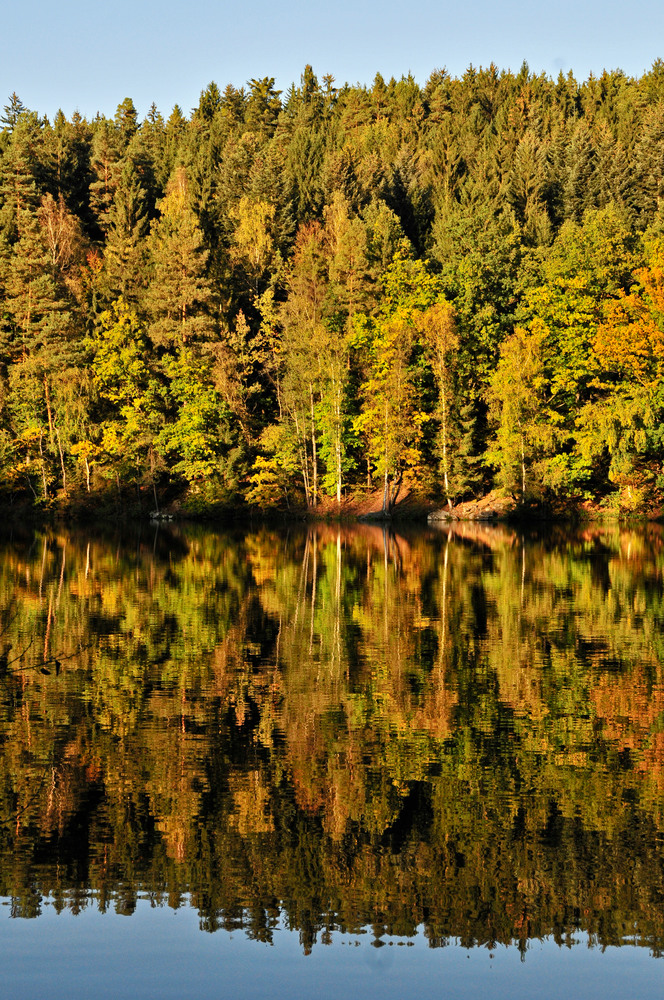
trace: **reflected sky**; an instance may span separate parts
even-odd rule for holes
[[[550,939],[531,942],[523,960],[515,946],[468,950],[453,943],[444,948],[430,949],[421,931],[412,939],[395,938],[380,948],[372,947],[371,932],[358,936],[333,935],[331,944],[304,956],[296,933],[279,926],[272,945],[251,943],[243,934],[200,934],[197,913],[189,907],[174,910],[139,900],[131,919],[91,908],[74,917],[68,910],[59,914],[45,902],[37,936],[32,921],[8,919],[9,903],[4,901],[0,910],[0,955],[5,995],[39,997],[43,1000],[134,997],[158,997],[162,1000],[232,996],[240,1000],[303,997],[336,1000],[340,995],[399,1000],[408,995],[425,1000],[477,997],[566,1000],[574,996],[609,1000],[633,996],[636,981],[640,999],[661,997],[663,966],[643,948],[590,948],[587,936],[579,934],[563,948]]]

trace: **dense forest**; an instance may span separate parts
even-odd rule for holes
[[[433,947],[458,938],[464,945],[527,942],[549,934],[567,945],[580,930],[603,947],[629,942],[664,951],[664,536],[658,524],[641,531],[593,526],[544,536],[464,525],[407,536],[365,525],[356,530],[324,524],[282,532],[155,531],[140,524],[126,533],[54,529],[1,539],[0,555],[0,896],[10,899],[13,916],[37,917],[47,896],[58,909],[94,906],[131,915],[141,895],[157,905],[195,906],[204,929],[243,929],[256,940],[271,940],[281,914],[307,950],[341,931],[386,936],[425,933]]]
[[[176,106],[166,120],[154,105],[142,122],[128,97],[111,118],[56,115],[52,123],[10,96],[0,130],[0,487],[4,506],[155,509],[177,502],[188,512],[235,504],[330,510],[352,496],[380,489],[388,509],[404,484],[449,505],[499,486],[520,501],[569,506],[591,501],[615,512],[654,509],[664,494],[664,63],[659,61],[639,80],[615,71],[579,83],[573,77],[469,68],[460,80],[436,70],[422,88],[410,77],[344,87],[306,67],[299,85],[280,93],[269,76],[223,90],[211,82],[189,115]]]

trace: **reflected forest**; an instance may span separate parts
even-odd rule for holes
[[[109,908],[130,916],[140,897],[164,907],[194,906],[203,930],[236,929],[259,941],[270,941],[280,920],[298,933],[305,953],[340,932],[372,934],[374,941],[423,933],[432,946],[514,944],[525,954],[530,940],[550,935],[563,946],[580,930],[599,946],[636,942],[659,955],[664,944],[664,539],[661,528],[588,527],[557,533],[457,523],[443,528],[397,533],[386,526],[317,526],[225,532],[144,526],[125,533],[47,529],[4,536],[0,571],[0,895],[10,899],[13,916],[37,917],[47,896],[57,909]]]

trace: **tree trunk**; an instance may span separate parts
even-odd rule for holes
[[[388,404],[386,398],[384,408],[384,487],[382,511],[383,515],[389,514],[389,485],[388,452],[388,440],[387,436],[388,430]]]
[[[312,507],[315,508],[317,503],[318,487],[317,447],[316,444],[316,435],[314,415],[314,404],[313,387],[311,383],[310,384],[311,430],[312,440],[312,472],[313,476],[312,491]]]
[[[59,431],[56,426],[55,431],[57,439],[59,453],[60,457],[62,474],[63,485],[63,489],[66,493],[67,486],[66,485],[66,473],[64,461],[63,450],[61,445],[61,441]]]
[[[336,438],[335,442],[336,482],[336,495],[338,508],[341,504],[342,478],[342,426],[341,403],[341,382],[340,378],[335,388],[335,434]]]
[[[385,467],[384,483],[384,487],[382,509],[382,513],[386,516],[389,512],[389,476],[388,474],[387,463]]]
[[[526,501],[525,500],[526,476],[525,457],[524,436],[522,431],[521,436],[521,461],[522,483],[522,502]]]
[[[450,496],[449,485],[448,465],[447,444],[448,432],[447,425],[448,421],[447,416],[447,394],[444,385],[441,385],[441,421],[442,443],[442,459],[444,486],[448,506],[451,510],[452,504]]]
[[[393,485],[392,490],[390,496],[390,511],[395,504],[397,499],[401,488],[403,477],[403,472],[399,472],[399,475],[393,479]]]
[[[44,383],[45,399],[47,412],[49,431],[49,436],[52,450],[55,446],[54,439],[54,428],[48,383],[46,377],[44,377]]]
[[[154,455],[151,449],[150,452],[150,456],[151,478],[152,482],[154,499],[155,501],[156,513],[159,514],[160,512],[156,488],[154,472]]]
[[[40,431],[39,446],[41,462],[41,466],[43,485],[44,500],[48,500],[47,480],[45,470],[45,463],[43,453],[42,439],[42,435]]]
[[[305,501],[308,509],[311,505],[310,500],[310,485],[309,480],[307,450],[306,435],[303,430],[301,439],[297,410],[298,409],[294,409],[294,418],[298,445],[298,449],[305,493]]]

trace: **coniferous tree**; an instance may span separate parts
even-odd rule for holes
[[[136,304],[146,280],[145,267],[146,248],[145,239],[150,227],[146,194],[131,160],[126,160],[119,176],[114,195],[107,217],[107,236],[105,250],[105,274],[111,301],[121,296],[130,305]]]
[[[45,157],[46,186],[56,200],[62,194],[69,210],[79,219],[87,230],[92,222],[89,206],[89,186],[93,179],[90,167],[90,130],[78,115],[74,116],[75,120],[68,122],[61,110],[57,112],[53,123],[53,127],[47,130],[44,137]]]
[[[150,174],[154,179],[154,198],[161,197],[165,191],[168,180],[174,166],[176,149],[169,143],[169,136],[167,126],[161,114],[153,102],[146,117],[141,124],[139,132],[133,144],[136,158],[140,162],[149,165]]]
[[[40,198],[39,181],[40,168],[36,155],[41,127],[35,114],[25,111],[18,115],[12,129],[8,144],[0,162],[0,233],[10,245],[20,238],[22,230],[22,222],[29,219],[36,210]]]
[[[611,204],[626,212],[633,211],[633,179],[625,149],[620,143],[616,142],[611,132],[605,125],[598,129],[597,156],[598,207],[604,208]]]
[[[0,431],[13,481],[50,502],[56,490],[94,486],[94,449],[102,446],[85,369],[88,338],[99,332],[99,311],[122,295],[149,341],[145,361],[161,395],[150,454],[142,452],[141,469],[167,459],[190,488],[235,483],[261,440],[256,476],[290,503],[304,490],[310,503],[364,482],[366,458],[374,475],[382,453],[360,416],[384,404],[377,366],[393,356],[419,408],[406,401],[401,453],[388,477],[396,484],[402,471],[431,484],[439,467],[448,497],[491,485],[486,470],[489,388],[517,326],[539,341],[542,380],[535,393],[544,409],[527,471],[542,488],[568,495],[581,488],[618,489],[619,502],[657,480],[659,403],[639,383],[638,365],[618,366],[618,340],[639,343],[649,357],[660,320],[644,313],[635,291],[647,247],[664,232],[662,145],[663,74],[658,63],[639,80],[614,70],[578,83],[571,73],[553,80],[524,66],[516,73],[472,65],[460,79],[439,70],[420,88],[411,76],[386,80],[378,74],[370,86],[337,86],[330,75],[319,81],[310,65],[282,100],[271,76],[252,79],[245,88],[207,86],[189,121],[177,106],[165,123],[154,104],[141,124],[131,99],[123,100],[112,118],[56,115],[52,125],[11,95],[0,128]],[[454,307],[457,343],[445,380],[445,459],[436,452],[442,393],[417,315],[443,296]],[[399,308],[387,302],[395,256],[401,261],[433,258],[437,287],[427,266],[419,271],[423,301],[402,290]],[[603,429],[615,439],[622,486],[613,477],[613,453],[595,449]]]
[[[123,143],[116,127],[106,119],[99,119],[95,123],[91,151],[91,170],[94,178],[90,184],[90,207],[97,227],[103,233],[107,232],[109,224],[109,214],[122,166]]]
[[[187,123],[180,107],[176,103],[166,123],[164,140],[165,158],[168,163],[174,164],[179,151],[184,144],[187,127]],[[160,179],[163,184],[163,178]]]
[[[126,97],[118,106],[116,110],[114,121],[120,140],[121,145],[125,150],[136,134],[138,130],[138,114],[131,98]]]
[[[8,104],[3,107],[3,114],[0,118],[0,122],[5,126],[9,132],[13,131],[21,117],[27,110],[25,106],[16,93],[14,91],[9,98]]]
[[[563,197],[565,218],[580,222],[586,210],[597,207],[599,198],[599,184],[597,172],[597,153],[591,128],[585,120],[580,120],[571,134],[566,165],[566,178],[563,190]]]
[[[212,294],[206,275],[206,266],[209,253],[204,246],[203,235],[188,201],[187,176],[185,168],[178,168],[169,182],[167,194],[160,204],[161,217],[153,225],[150,241],[151,274],[145,302],[150,317],[149,336],[154,344],[171,350],[180,345],[193,344],[209,339],[213,332],[213,323],[210,313]]]
[[[280,96],[281,92],[275,89],[274,85],[275,81],[273,77],[265,77],[259,80],[253,79],[249,82],[249,94],[244,105],[244,121],[247,127],[256,133],[261,141],[265,141],[273,134],[281,108]]]
[[[201,92],[198,106],[193,112],[192,119],[192,123],[204,132],[208,132],[215,117],[220,110],[222,105],[222,97],[217,84],[212,80],[205,89]]]
[[[524,238],[529,242],[536,245],[549,242],[551,235],[551,228],[545,206],[544,199],[548,178],[546,149],[533,130],[528,130],[522,138],[515,152],[512,170],[508,183],[510,202],[523,229]]]
[[[664,100],[652,107],[646,114],[642,133],[634,153],[638,186],[635,198],[635,205],[640,214],[643,225],[648,225],[664,200]]]

